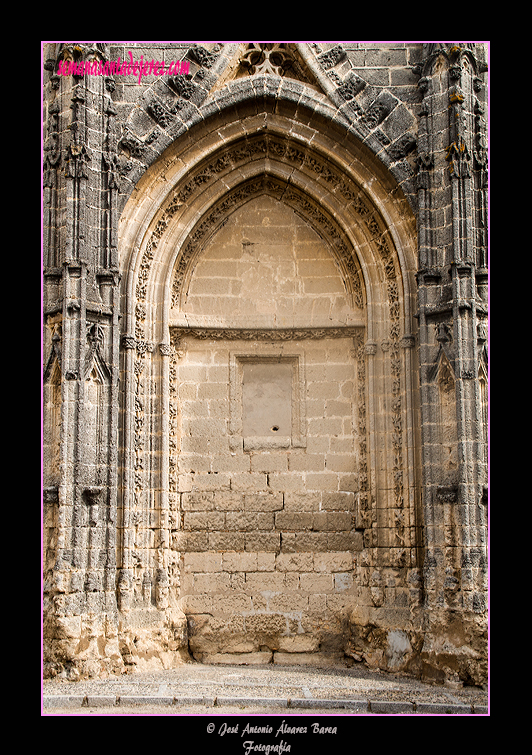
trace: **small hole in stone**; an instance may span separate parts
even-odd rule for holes
[[[271,427],[271,431],[274,432],[275,432],[279,431],[279,427],[276,425],[275,425]]]

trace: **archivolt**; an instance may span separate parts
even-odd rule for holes
[[[347,291],[355,307],[363,309],[367,301],[368,292],[376,282],[375,273],[370,272],[367,257],[378,261],[382,272],[376,277],[385,283],[384,297],[389,300],[392,337],[398,338],[402,279],[398,257],[387,224],[364,190],[334,161],[300,140],[277,133],[260,133],[230,142],[202,161],[175,186],[151,224],[138,270],[135,291],[137,302],[145,302],[154,257],[163,265],[165,299],[171,291],[166,308],[177,307],[184,282],[188,279],[202,249],[211,236],[237,206],[260,193],[269,193],[285,202],[309,222],[328,244],[344,277]],[[193,222],[183,220],[184,215],[197,205],[199,209]],[[186,234],[174,231],[186,222],[189,226]],[[364,247],[368,250],[360,257],[357,251]]]

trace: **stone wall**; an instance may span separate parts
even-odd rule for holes
[[[224,323],[226,332],[245,323],[250,330],[246,341],[222,331],[217,339],[182,338],[175,373],[176,412],[179,417],[178,463],[180,496],[179,528],[173,532],[173,549],[184,554],[175,576],[180,585],[180,606],[189,619],[190,647],[194,657],[207,660],[271,661],[286,658],[286,653],[308,653],[321,650],[341,656],[350,597],[353,592],[353,552],[362,548],[362,535],[355,530],[358,450],[356,406],[352,398],[357,395],[357,365],[352,337],[299,339],[296,332],[290,340],[276,343],[274,333],[267,333],[257,342],[262,328],[343,325],[354,317],[341,275],[326,245],[309,224],[275,198],[264,196],[250,201],[234,212],[205,248],[181,297],[181,314],[190,322]]]
[[[178,368],[179,394],[188,396],[181,403],[181,452],[179,457],[182,529],[175,532],[174,548],[184,554],[181,570],[181,608],[193,619],[194,653],[211,654],[225,652],[260,651],[316,649],[336,632],[336,649],[339,653],[344,628],[335,627],[345,613],[353,588],[353,553],[362,547],[362,535],[355,530],[355,493],[358,489],[356,423],[350,399],[356,389],[356,366],[352,357],[352,339],[319,340],[281,345],[243,342],[189,343]],[[238,414],[244,409],[238,396],[231,407],[232,380],[240,381],[238,366],[245,359],[257,364],[288,365],[291,373],[297,366],[301,395],[291,399],[306,406],[305,431],[300,435],[299,418],[290,436],[280,436],[272,429],[269,436],[245,436]],[[216,636],[200,639],[200,627],[210,635],[217,626]],[[189,380],[203,372],[218,378]]]

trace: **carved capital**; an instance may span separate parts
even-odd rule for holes
[[[172,352],[172,347],[170,344],[166,343],[160,343],[159,346],[159,350],[162,356],[171,356]]]
[[[134,336],[128,335],[123,335],[122,338],[122,347],[125,349],[135,349],[136,345],[136,340]]]
[[[413,348],[415,345],[415,336],[410,334],[408,334],[403,336],[400,342],[401,347],[406,349],[407,348]]]

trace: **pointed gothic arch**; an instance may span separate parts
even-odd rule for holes
[[[303,375],[312,343],[333,338],[340,344],[352,344],[344,356],[346,369],[355,372],[356,393],[350,398],[354,413],[357,479],[334,483],[357,491],[356,525],[377,543],[388,545],[390,562],[410,570],[419,568],[419,481],[416,477],[415,371],[411,355],[416,326],[414,315],[415,228],[409,205],[394,179],[356,137],[332,135],[319,115],[282,99],[274,102],[266,99],[245,114],[226,108],[174,141],[144,174],[123,211],[119,239],[123,297],[123,422],[122,539],[119,547],[120,599],[125,607],[162,573],[166,575],[171,594],[178,592],[183,610],[194,613],[194,599],[176,587],[181,581],[179,562],[197,545],[197,533],[187,531],[188,511],[179,515],[185,529],[178,529],[175,512],[179,501],[217,479],[223,487],[244,483],[207,476],[190,464],[190,454],[182,455],[184,426],[202,427],[200,419],[188,424],[179,386],[189,357],[203,343],[220,343],[220,354],[228,341],[241,345],[227,355],[234,368],[250,359],[269,364],[282,342],[297,375]],[[182,312],[181,299],[210,240],[247,201],[260,196],[271,196],[310,226],[331,256],[343,282],[350,311],[344,322],[292,322],[284,329],[267,322],[246,329],[245,323],[215,310],[203,320]],[[153,536],[160,546],[155,549],[129,524],[146,506],[160,512]],[[246,465],[246,448],[262,453],[265,447],[229,436],[233,464]],[[306,386],[298,387],[297,416],[305,418]],[[289,453],[306,454],[305,428]],[[144,428],[155,427],[161,440],[155,451]],[[233,397],[241,394],[234,383],[238,368],[229,377]],[[209,423],[224,433],[222,420]],[[161,386],[155,397],[151,385]]]
[[[49,673],[96,674],[143,662],[146,654],[162,665],[215,649],[278,653],[343,651],[378,667],[484,681],[486,612],[487,184],[485,45],[474,43],[280,43],[156,43],[161,58],[180,62],[179,69],[127,82],[127,65],[115,76],[84,76],[64,61],[104,64],[128,52],[120,44],[45,45],[44,263],[45,527],[46,666]],[[292,259],[290,297],[278,309],[274,284]],[[276,250],[266,244],[266,212],[287,229]],[[234,303],[240,291],[244,303],[256,295],[253,323]],[[297,246],[305,234],[324,281]],[[457,449],[458,474],[451,469],[442,447]],[[388,77],[388,86],[375,83],[375,62]],[[233,269],[230,275],[214,262],[221,259]],[[397,659],[397,631],[405,639]],[[138,46],[145,59],[155,48]],[[326,294],[339,293],[332,308]]]

